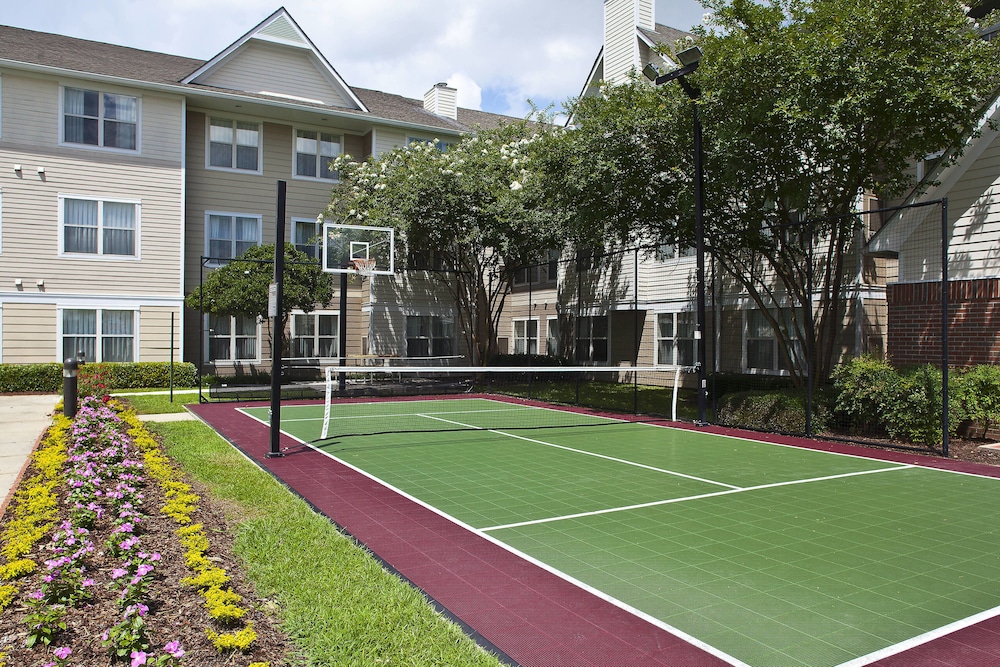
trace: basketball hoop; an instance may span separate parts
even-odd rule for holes
[[[376,259],[354,259],[352,262],[357,273],[364,277],[371,278],[376,268]]]

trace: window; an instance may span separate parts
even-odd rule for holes
[[[340,356],[339,335],[339,314],[314,313],[306,314],[293,314],[291,324],[291,342],[292,356],[296,358],[331,358]]]
[[[61,197],[62,229],[62,240],[63,252],[69,254],[84,254],[137,257],[138,204],[129,202],[119,202],[102,200]]]
[[[127,150],[136,150],[138,142],[138,98],[104,92],[66,87],[63,91],[63,138],[64,142]]]
[[[245,315],[230,316],[226,315],[209,315],[209,361],[227,361],[256,360],[258,356],[258,325],[256,317]]]
[[[576,362],[606,362],[608,358],[608,316],[584,316],[577,319],[576,328]]]
[[[696,256],[696,248],[684,245],[666,244],[661,244],[656,247],[655,256],[658,261],[663,262],[680,257],[691,257]]]
[[[260,123],[215,118],[211,118],[209,128],[209,150],[208,163],[210,167],[234,169],[256,172],[260,172]]]
[[[531,285],[537,286],[556,281],[558,277],[558,262],[561,253],[557,250],[550,250],[537,260],[533,265],[515,270],[513,278],[513,286],[520,286]]]
[[[453,355],[454,322],[452,317],[432,316],[406,316],[406,357],[440,357]]]
[[[546,355],[553,357],[560,357],[562,353],[561,335],[559,321],[559,317],[549,317],[547,320],[546,334],[547,332],[546,343]]]
[[[322,257],[322,248],[320,223],[315,219],[308,219],[292,218],[292,241],[296,249],[306,254],[312,259],[320,260]]]
[[[131,310],[64,309],[62,313],[62,358],[76,357],[82,350],[87,362],[134,362],[135,339],[134,332],[135,313]]]
[[[537,319],[513,320],[514,336],[514,343],[513,354],[538,354],[538,328],[539,322]]]
[[[229,213],[219,213],[207,212],[206,217],[206,255],[214,260],[215,265],[223,264],[226,260],[238,257],[250,248],[260,244],[262,217],[258,216]]]
[[[776,372],[787,371],[788,366],[779,348],[779,342],[772,326],[764,312],[757,310],[747,311],[746,346],[746,364],[748,370]],[[772,312],[784,330],[790,347],[788,353],[796,364],[805,360],[801,344],[790,312],[783,311],[779,313]],[[796,308],[796,315],[801,316],[803,310]],[[801,317],[798,321],[801,326],[802,322]]]
[[[296,130],[295,153],[295,176],[335,180],[339,179],[339,174],[330,169],[331,164],[341,153],[342,140],[340,136],[328,133],[302,129]]]
[[[677,313],[658,313],[657,318],[657,356],[656,363],[666,365],[695,366],[696,341],[695,343],[696,320],[694,312],[679,312]]]

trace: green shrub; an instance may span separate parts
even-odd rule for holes
[[[884,360],[871,356],[862,356],[848,361],[837,367],[833,373],[834,389],[836,393],[835,410],[839,413],[852,431],[864,431],[885,430],[886,418],[893,410],[899,400],[901,379],[895,369]]]
[[[1000,422],[1000,366],[994,365],[979,365],[963,373],[958,382],[958,393],[964,407],[965,417],[977,423],[984,429],[984,433]]]
[[[37,392],[56,393],[61,391],[62,385],[62,363],[45,363],[43,364],[0,364],[0,393]]]
[[[126,362],[121,363],[86,363],[80,370],[81,381],[98,376],[109,391],[131,389],[168,387],[170,383],[170,362]],[[175,362],[173,369],[173,386],[178,387],[197,387],[197,371],[194,364],[187,362]]]
[[[723,424],[730,424],[748,428],[789,433],[806,433],[806,393],[802,390],[788,389],[773,391],[753,391],[730,393],[719,399],[717,420]],[[813,403],[812,430],[817,431],[825,430],[829,417],[829,410],[824,392],[816,392]]]
[[[168,387],[170,382],[170,362],[134,362],[130,363],[97,363],[85,364],[80,370],[80,387],[91,387],[92,393],[96,393],[97,385],[103,385],[102,390],[110,391],[125,389]],[[42,363],[38,364],[0,364],[0,393],[31,392],[42,392],[57,393],[62,391],[62,363]],[[173,382],[175,387],[195,387],[197,380],[197,372],[194,364],[183,362],[174,363]]]

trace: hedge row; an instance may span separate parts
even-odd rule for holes
[[[80,371],[80,383],[102,384],[106,391],[129,389],[168,387],[170,383],[170,362],[135,362],[131,363],[97,363],[85,364]],[[60,393],[63,385],[63,365],[59,363],[37,364],[0,364],[0,393],[37,392]],[[173,383],[175,387],[194,387],[197,383],[197,370],[193,363],[175,362],[173,366]]]

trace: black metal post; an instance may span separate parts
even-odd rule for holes
[[[949,321],[949,276],[948,272],[949,256],[948,199],[943,197],[942,202],[941,222],[942,228],[942,270],[941,293],[941,315],[942,403],[942,452],[945,457],[949,457],[949,341],[948,337]]]
[[[345,265],[340,275],[339,322],[339,336],[340,340],[339,351],[339,367],[346,367],[347,363],[347,312],[348,306],[347,291],[348,281],[347,266]],[[343,371],[338,374],[338,389],[340,394],[344,395],[346,391],[346,375]]]
[[[76,416],[78,405],[78,376],[79,364],[77,358],[71,357],[64,360],[63,377],[63,412],[64,416],[71,419]]]
[[[697,349],[698,379],[698,422],[703,425],[707,423],[706,412],[707,396],[705,319],[706,315],[705,275],[704,220],[704,182],[702,128],[698,113],[697,96],[692,96],[692,103],[694,123],[695,181],[695,225],[696,247],[696,306],[697,328],[695,333]],[[681,76],[682,86],[685,82]]]
[[[805,426],[805,437],[812,437],[812,424],[814,368],[815,340],[815,326],[813,314],[814,252],[813,244],[814,234],[813,222],[810,222],[807,227],[808,231],[807,274],[806,301],[804,314],[805,318],[807,363],[806,367],[807,383]]]
[[[280,179],[277,183],[277,212],[274,260],[274,289],[273,302],[269,303],[270,314],[272,318],[272,349],[270,419],[270,447],[267,458],[284,456],[280,449],[280,406],[281,392],[283,327],[282,316],[285,231],[286,183]]]

